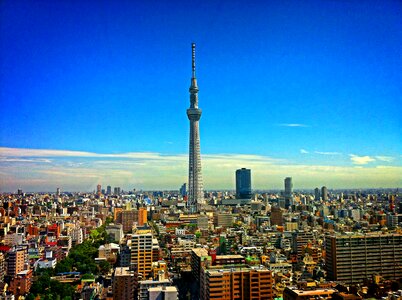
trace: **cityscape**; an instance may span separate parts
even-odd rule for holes
[[[0,300],[39,299],[101,300],[248,299],[402,299],[402,215],[401,62],[398,52],[400,48],[402,5],[396,1],[365,3],[320,1],[275,3],[258,1],[250,5],[209,1],[193,3],[98,2],[1,2],[0,54],[3,73],[0,77],[0,99],[4,112],[0,122]]]

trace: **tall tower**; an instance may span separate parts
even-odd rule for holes
[[[196,211],[197,205],[204,204],[203,185],[201,170],[200,144],[199,125],[199,121],[202,111],[198,107],[198,89],[195,71],[195,43],[192,43],[192,71],[191,84],[189,89],[190,95],[190,107],[187,111],[187,115],[190,121],[189,157],[189,170],[188,193],[188,206],[191,210]]]

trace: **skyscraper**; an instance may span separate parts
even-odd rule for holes
[[[293,189],[292,178],[290,177],[286,177],[284,181],[285,193],[284,192],[285,197],[291,197],[292,195]]]
[[[240,199],[250,199],[252,195],[251,190],[251,169],[242,168],[237,170],[236,171],[236,197]]]
[[[201,170],[200,143],[199,122],[202,111],[198,107],[198,89],[195,71],[195,43],[192,43],[192,73],[191,84],[189,89],[190,95],[190,107],[187,111],[187,115],[190,122],[189,156],[189,165],[188,200],[187,205],[191,210],[195,210],[199,204],[204,204],[203,185]]]
[[[326,186],[323,186],[321,189],[321,197],[323,201],[327,201],[328,199],[328,191]]]
[[[284,188],[285,188],[284,192],[285,204],[285,208],[288,209],[293,203],[293,196],[292,198],[293,189],[292,178],[290,177],[286,177],[284,180]]]
[[[320,190],[317,186],[317,188],[315,188],[314,193],[315,197],[315,201],[319,201],[320,199]]]

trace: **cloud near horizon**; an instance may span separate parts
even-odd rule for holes
[[[393,162],[395,159],[394,157],[388,156],[373,156],[375,157],[369,156],[360,156],[352,154],[349,154],[350,158],[353,164],[360,165],[364,165],[368,164],[372,162],[379,161],[389,163]]]
[[[52,191],[61,186],[62,190],[79,191],[93,191],[97,184],[119,186],[125,189],[141,189],[148,190],[171,189],[178,189],[182,183],[187,181],[188,154],[165,154],[149,152],[135,152],[116,154],[105,154],[88,152],[64,150],[51,150],[10,148],[0,147],[0,192],[10,192],[20,188],[26,191]],[[310,165],[303,163],[298,164],[282,158],[273,158],[268,156],[248,154],[227,154],[208,154],[202,155],[202,170],[205,189],[234,189],[234,176],[236,169],[244,167],[252,169],[252,184],[254,189],[277,189],[283,187],[283,179],[289,176],[293,177],[295,188],[311,188],[324,185],[334,188],[393,187],[402,187],[401,175],[402,171],[402,166],[381,166],[361,167],[357,166]],[[361,166],[371,161],[370,157],[350,155],[352,162]]]
[[[278,124],[278,126],[283,127],[310,127],[309,125],[298,123],[281,123],[283,124]]]

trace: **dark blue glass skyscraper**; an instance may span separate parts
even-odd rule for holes
[[[236,170],[236,197],[239,199],[250,199],[252,195],[251,186],[251,170],[249,169],[244,168]]]

